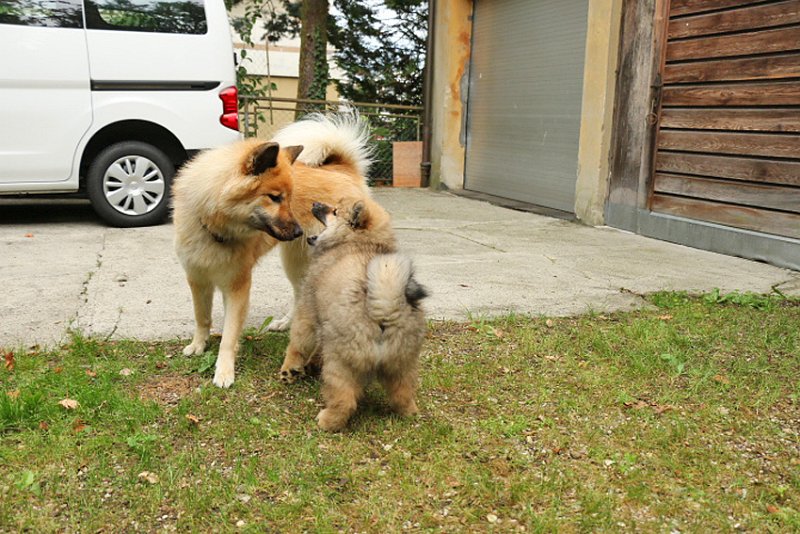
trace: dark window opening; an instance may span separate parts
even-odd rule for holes
[[[203,34],[208,32],[203,0],[86,0],[86,24],[88,29],[187,34]]]

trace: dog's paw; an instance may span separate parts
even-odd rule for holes
[[[291,312],[282,318],[277,320],[274,320],[268,325],[267,330],[270,331],[284,331],[288,330],[291,324],[292,316]]]
[[[235,377],[235,371],[233,366],[222,365],[224,366],[217,365],[213,380],[213,384],[221,388],[229,388],[234,383]]]
[[[292,384],[306,375],[304,367],[295,368],[285,366],[281,368],[280,375],[280,380],[285,384]]]
[[[205,350],[206,343],[204,342],[193,341],[193,342],[185,347],[182,352],[186,356],[198,355],[202,354]]]
[[[330,432],[336,432],[341,430],[345,427],[347,420],[341,417],[341,415],[336,413],[331,410],[326,408],[319,412],[316,418],[320,429]]]

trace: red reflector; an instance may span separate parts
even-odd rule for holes
[[[238,113],[227,113],[220,116],[220,122],[222,125],[234,130],[238,130]]]
[[[238,94],[236,86],[230,86],[220,91],[219,96],[222,101],[223,107],[223,113],[220,117],[220,123],[225,126],[238,131]]]

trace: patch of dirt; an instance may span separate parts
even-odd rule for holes
[[[199,377],[195,375],[180,375],[173,374],[169,375],[161,375],[155,376],[139,386],[139,397],[145,400],[151,400],[163,406],[167,406],[172,407],[177,405],[181,399],[190,395],[197,388],[200,383]]]

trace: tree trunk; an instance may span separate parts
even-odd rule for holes
[[[327,51],[327,21],[329,4],[328,0],[303,0],[300,13],[301,17],[299,71],[297,99],[313,99],[324,100],[329,79],[328,74]],[[303,114],[298,112],[298,116]]]

